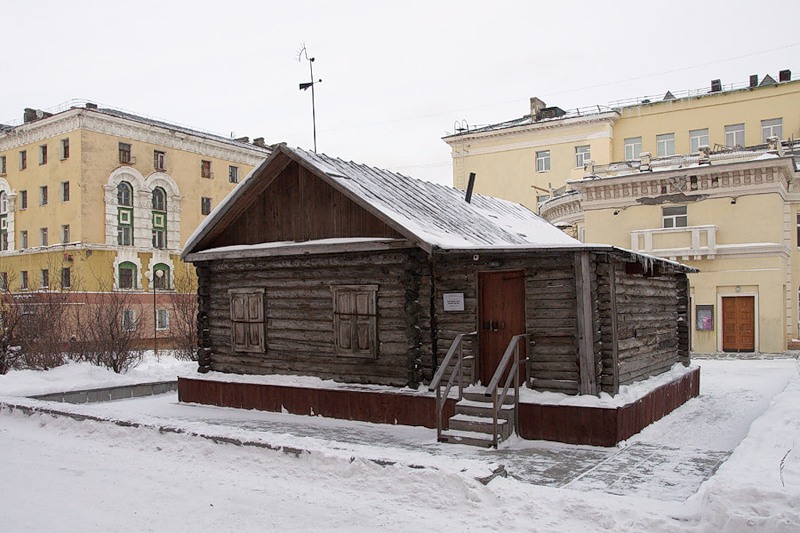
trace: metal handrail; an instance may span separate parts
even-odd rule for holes
[[[473,332],[457,335],[429,385],[429,391],[436,391],[436,409],[437,441],[441,438],[442,428],[442,419],[443,409],[452,387],[458,376],[458,400],[460,401],[463,397],[463,370],[464,362],[468,360],[474,360],[474,356],[470,356],[464,357],[462,342],[464,338],[477,336],[477,332]],[[457,360],[450,373],[445,386],[444,394],[442,394],[441,384],[451,360],[457,353]],[[473,364],[470,382],[471,384],[474,379],[474,366]]]
[[[497,449],[498,443],[498,435],[497,428],[499,415],[508,393],[509,388],[513,380],[515,393],[514,400],[515,404],[514,413],[514,430],[518,435],[519,387],[519,374],[518,370],[520,362],[519,351],[519,342],[521,338],[530,339],[531,335],[526,333],[513,336],[486,390],[485,394],[487,397],[491,396],[493,400],[493,432],[492,437],[493,447]],[[504,372],[513,359],[513,363],[503,385],[502,391],[498,394],[497,388]]]

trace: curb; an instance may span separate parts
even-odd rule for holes
[[[155,382],[131,385],[127,385],[53,393],[31,396],[29,398],[37,400],[77,404],[85,404],[156,395],[176,391],[178,387],[177,380]]]

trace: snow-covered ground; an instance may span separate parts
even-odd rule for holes
[[[365,424],[296,416],[177,404],[174,395],[78,406],[22,399],[14,396],[162,380],[192,371],[193,364],[151,359],[124,377],[75,363],[43,373],[16,372],[0,377],[0,400],[146,424],[137,428],[0,409],[0,531],[238,531],[297,530],[396,531],[422,527],[435,530],[615,531],[800,531],[800,375],[797,361],[702,361],[701,395],[615,450],[516,440],[497,452],[433,443],[430,430]],[[160,433],[159,426],[306,450],[296,455],[258,447],[223,444],[188,434]],[[686,480],[683,473],[697,470],[690,462],[703,456],[726,457],[733,454],[699,487]],[[541,472],[514,477],[515,469],[551,461],[551,468],[569,471],[567,483],[548,483]],[[511,477],[497,477],[485,486],[475,479],[503,463]],[[618,475],[641,457],[636,473],[644,482]],[[654,454],[677,460],[653,463]],[[583,471],[581,460],[593,466]]]

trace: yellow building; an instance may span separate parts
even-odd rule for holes
[[[658,157],[695,153],[704,145],[717,148],[765,144],[767,137],[775,135],[783,139],[800,136],[800,81],[792,81],[790,71],[784,70],[776,76],[752,76],[748,84],[725,86],[714,79],[706,89],[662,94],[629,102],[619,102],[609,107],[597,106],[566,111],[556,107],[547,107],[539,98],[531,98],[529,112],[520,118],[478,128],[466,128],[443,139],[451,148],[453,161],[453,185],[465,189],[469,174],[476,173],[475,192],[519,202],[534,210],[539,202],[556,193],[571,179],[581,179],[586,164],[603,165],[618,161],[638,159],[644,151]]]
[[[263,140],[229,139],[85,103],[53,114],[26,108],[22,124],[0,126],[0,282],[14,294],[43,289],[94,292],[125,291],[134,294],[151,294],[153,289],[173,290],[176,278],[191,272],[177,258],[187,238],[229,191],[270,153]],[[167,328],[168,318],[165,314],[159,327]]]

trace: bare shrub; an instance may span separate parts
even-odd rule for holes
[[[196,326],[198,306],[197,299],[197,285],[196,278],[188,271],[181,273],[176,270],[173,282],[175,291],[170,294],[169,302],[171,313],[170,329],[174,332],[175,344],[175,358],[186,360],[197,360],[197,339]]]

